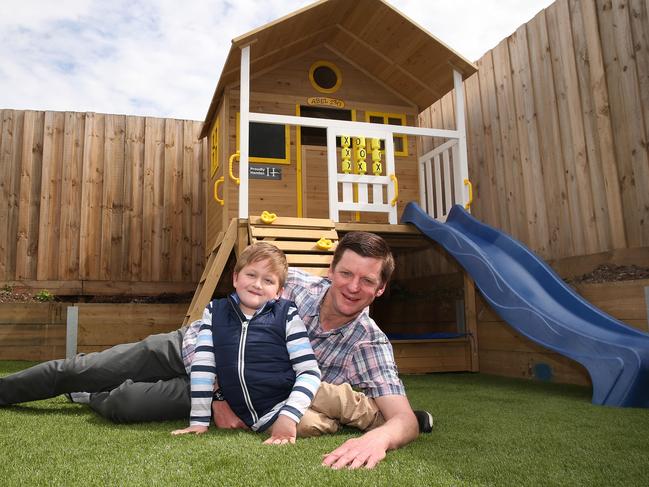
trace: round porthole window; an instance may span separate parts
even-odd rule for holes
[[[342,83],[342,76],[338,67],[331,62],[323,61],[318,61],[311,66],[309,73],[309,79],[313,87],[318,91],[322,93],[334,93],[339,89]]]

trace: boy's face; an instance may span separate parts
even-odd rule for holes
[[[240,308],[244,314],[250,315],[270,300],[279,298],[280,292],[279,280],[277,274],[271,270],[269,259],[264,259],[244,266],[239,273],[234,273],[233,280],[234,287],[240,299]]]

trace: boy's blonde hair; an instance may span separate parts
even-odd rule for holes
[[[262,260],[269,260],[269,265],[271,272],[277,276],[281,289],[284,285],[287,277],[288,265],[286,257],[283,251],[271,244],[264,242],[257,242],[245,248],[239,256],[234,269],[234,273],[238,273],[247,265],[258,262]]]

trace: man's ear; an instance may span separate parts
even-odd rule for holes
[[[379,297],[384,293],[386,286],[386,284],[384,284],[376,291],[375,296],[375,297]]]

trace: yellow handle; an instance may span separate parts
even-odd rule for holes
[[[469,179],[464,179],[464,185],[468,186],[469,194],[469,199],[465,206],[465,209],[470,209],[470,207],[473,201],[473,193],[472,184]]]
[[[240,179],[234,176],[233,171],[233,163],[235,158],[239,158],[240,154],[238,150],[230,156],[229,161],[229,176],[238,186],[240,183]]]
[[[224,182],[224,177],[222,176],[216,180],[214,186],[214,198],[218,204],[219,203],[222,207],[224,204],[224,200],[218,197],[218,188],[219,184]]]
[[[394,183],[395,194],[394,197],[391,202],[391,206],[395,206],[397,204],[398,196],[398,180],[395,174],[390,174],[390,178]]]

